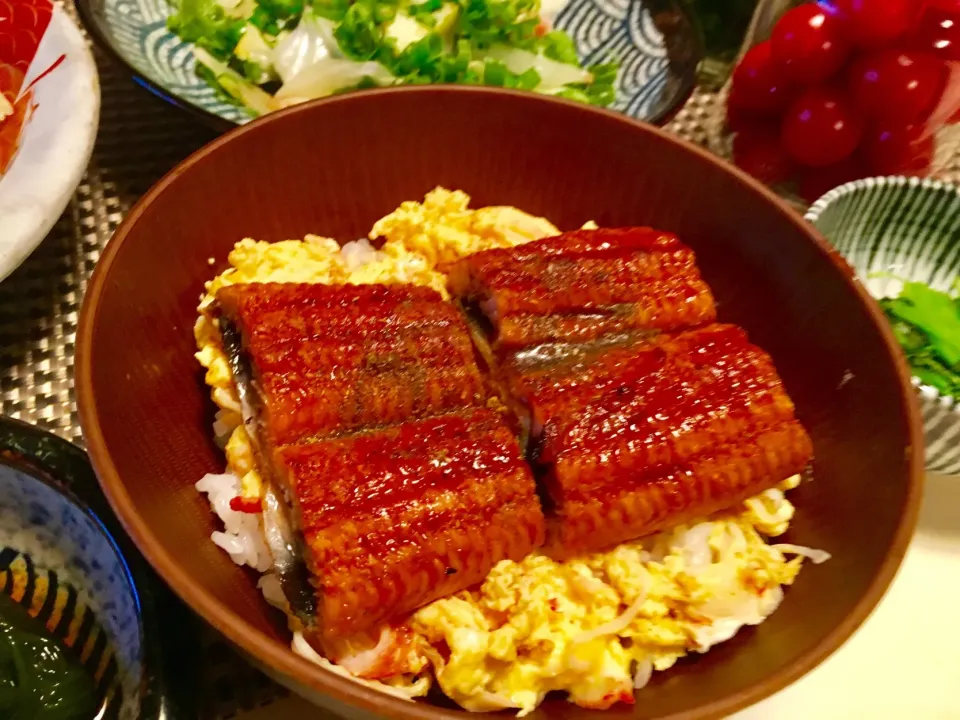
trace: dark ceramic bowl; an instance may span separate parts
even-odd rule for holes
[[[318,233],[347,241],[359,237],[383,214],[440,184],[470,192],[477,206],[507,204],[550,219],[565,230],[594,218],[601,226],[650,225],[679,233],[695,250],[725,320],[743,325],[758,344],[770,350],[816,446],[815,481],[801,486],[794,496],[798,511],[786,540],[826,549],[834,559],[805,570],[773,617],[704,655],[655,676],[634,707],[597,714],[551,698],[530,718],[703,718],[724,716],[780,689],[814,667],[847,639],[878,602],[903,557],[914,526],[921,493],[923,462],[921,429],[908,373],[879,309],[817,232],[768,190],[703,150],[621,115],[528,94],[476,89],[430,87],[349,95],[284,111],[233,131],[193,155],[152,189],[130,213],[103,254],[88,290],[78,333],[76,381],[84,435],[104,490],[136,542],[164,579],[191,607],[288,686],[337,711],[423,720],[467,717],[460,711],[390,698],[314,666],[291,652],[285,622],[261,599],[254,580],[208,540],[216,519],[193,485],[205,473],[222,471],[224,460],[210,438],[212,407],[194,356],[193,324],[204,282],[215,272],[207,258],[222,258],[241,237],[275,241]]]

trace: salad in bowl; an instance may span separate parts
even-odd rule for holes
[[[612,52],[601,49],[582,62],[571,34],[551,26],[564,2],[541,6],[540,0],[314,0],[176,0],[176,11],[168,20],[168,28],[193,46],[199,75],[218,90],[222,98],[261,114],[311,99],[368,87],[446,83],[498,86],[541,92],[608,107],[614,100],[618,66]]]

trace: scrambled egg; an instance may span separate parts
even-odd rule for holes
[[[690,652],[702,652],[734,635],[741,626],[759,624],[780,604],[783,586],[793,583],[805,554],[817,562],[827,556],[793,545],[769,545],[765,538],[785,533],[795,509],[783,494],[800,483],[796,476],[746,502],[743,508],[599,553],[560,563],[535,553],[520,562],[504,561],[495,566],[480,588],[439,600],[417,611],[402,628],[385,628],[374,645],[337,659],[341,674],[374,664],[396,650],[390,638],[414,638],[412,662],[378,684],[387,692],[404,697],[422,696],[429,690],[430,674],[421,671],[427,665],[444,693],[470,711],[516,708],[521,715],[533,710],[549,691],[566,691],[572,703],[600,710],[618,702],[633,703],[634,690]],[[238,243],[228,257],[230,267],[207,284],[195,330],[199,359],[218,410],[214,431],[224,448],[229,470],[241,478],[242,497],[260,498],[261,486],[217,324],[207,312],[219,287],[248,282],[411,283],[433,287],[446,297],[442,265],[481,250],[512,246],[560,233],[550,222],[508,206],[470,209],[468,195],[437,188],[421,202],[406,202],[374,225],[368,238],[384,242],[378,251],[364,239],[341,248],[332,239],[310,236],[304,240],[268,243],[245,239]],[[317,655],[301,637],[295,635],[294,650],[323,665],[333,667],[327,659]]]
[[[470,197],[461,191],[448,191],[437,189],[427,195],[423,203],[405,202],[395,211],[376,223],[370,233],[370,239],[385,238],[384,251],[389,254],[398,249],[420,255],[433,267],[479,251],[503,247],[508,247],[559,234],[559,230],[546,219],[532,216],[513,207],[493,206],[472,210],[468,209]]]
[[[559,563],[536,553],[519,562],[499,562],[478,590],[439,600],[415,612],[410,626],[433,646],[447,647],[449,656],[435,661],[435,676],[444,693],[471,711],[517,708],[524,714],[534,709],[549,691],[566,690],[571,701],[585,708],[604,709],[617,702],[633,703],[633,690],[645,684],[653,670],[665,670],[689,652],[702,652],[729,638],[742,626],[758,624],[776,609],[782,597],[781,586],[793,583],[803,558],[786,559],[784,550],[768,544],[752,521],[751,510],[719,516],[574,560]],[[793,508],[780,489],[769,491],[768,501],[779,505],[771,514],[792,515]],[[793,487],[800,478],[790,478],[782,487]]]

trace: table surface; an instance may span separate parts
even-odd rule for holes
[[[213,138],[214,133],[137,86],[122,69],[97,54],[102,92],[100,131],[90,166],[68,208],[48,237],[17,271],[0,284],[0,413],[35,424],[82,445],[73,387],[73,352],[80,302],[100,252],[136,199],[178,162]],[[857,710],[873,717],[906,717],[912,709],[925,718],[960,717],[960,700],[952,713],[948,708],[955,680],[960,680],[960,646],[936,640],[947,636],[960,640],[960,615],[947,605],[960,594],[960,534],[960,496],[951,483],[933,479],[921,529],[901,573],[877,613],[853,640],[819,669],[774,698],[738,716],[744,719],[808,717],[849,717]],[[245,720],[325,717],[322,713],[293,698],[237,656],[210,629],[203,629],[198,639],[199,659],[196,694],[199,716],[205,720],[239,717]],[[705,143],[705,122],[714,110],[714,97],[697,91],[667,128],[693,142]],[[960,154],[944,178],[960,181]]]

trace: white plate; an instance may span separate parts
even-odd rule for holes
[[[95,63],[83,36],[60,6],[55,6],[49,25],[27,74],[25,86],[55,63],[62,54],[64,61],[38,82],[34,89],[35,112],[22,132],[19,151],[6,173],[0,179],[0,281],[20,265],[45,237],[66,207],[90,160],[99,120],[100,90]]]

